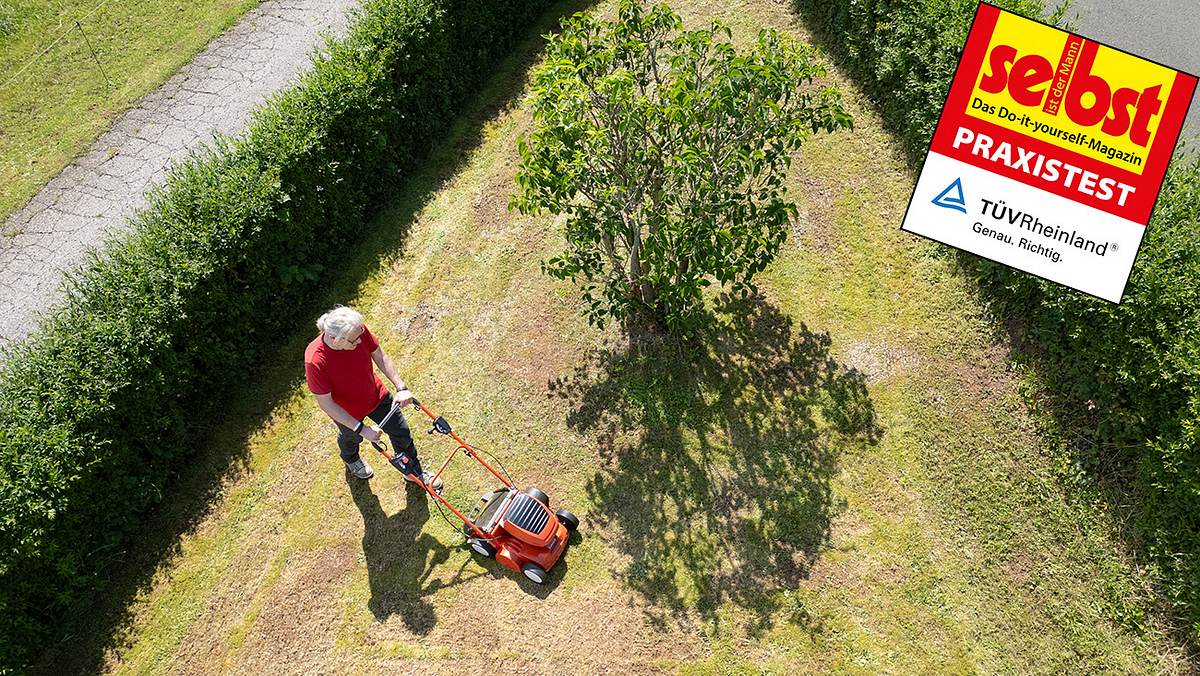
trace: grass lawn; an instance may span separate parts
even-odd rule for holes
[[[303,388],[299,356],[311,333],[297,334],[268,368],[261,387],[288,392],[247,438],[233,422],[201,456],[246,459],[131,606],[128,622],[107,650],[105,669],[127,673],[408,672],[472,673],[501,668],[527,673],[659,672],[709,673],[1186,672],[1186,655],[1158,625],[1143,576],[1130,565],[1105,508],[1068,490],[1021,401],[1021,382],[968,284],[931,245],[898,231],[912,181],[878,119],[840,76],[856,119],[856,131],[811,141],[801,152],[789,183],[802,212],[782,256],[763,275],[763,296],[725,309],[731,327],[691,359],[666,346],[630,347],[616,331],[593,331],[581,319],[574,289],[541,276],[537,263],[560,246],[554,222],[507,212],[516,164],[515,138],[531,128],[528,111],[504,92],[521,88],[526,60],[508,63],[480,103],[384,216],[330,298],[360,307],[418,397],[476,445],[499,454],[517,481],[535,484],[583,518],[580,537],[542,588],[472,556],[430,503],[377,458],[370,483],[350,479],[337,456],[329,422]],[[782,2],[675,0],[689,22],[717,15],[743,40],[763,25],[805,34]],[[482,470],[462,461],[449,473],[447,495],[462,505],[490,486]],[[444,439],[419,434],[425,421],[410,414],[426,464],[450,450]]]
[[[158,86],[261,0],[108,0],[0,0],[0,185],[0,222],[24,205],[45,184],[87,148],[128,107]],[[103,67],[103,75],[93,56],[92,48]],[[78,20],[84,35],[74,24]]]

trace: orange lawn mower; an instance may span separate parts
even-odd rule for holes
[[[549,499],[544,492],[532,486],[519,490],[511,480],[488,464],[479,454],[479,450],[468,444],[453,432],[449,423],[440,415],[436,415],[414,398],[411,403],[431,419],[432,427],[427,434],[439,433],[450,436],[458,445],[447,457],[429,483],[434,485],[452,460],[460,451],[475,460],[502,482],[502,486],[483,495],[466,516],[408,467],[409,459],[404,455],[391,453],[383,443],[372,442],[373,446],[394,466],[462,520],[467,543],[474,552],[484,557],[496,559],[501,565],[520,573],[536,584],[544,584],[548,578],[547,572],[558,562],[566,548],[570,534],[579,527],[579,519],[566,509],[550,512]],[[395,399],[391,410],[379,424],[380,428],[401,409]]]

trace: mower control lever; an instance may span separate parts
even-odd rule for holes
[[[432,428],[426,434],[433,434],[435,431],[445,435],[451,433],[451,427],[447,421],[442,416],[438,416],[435,420]]]

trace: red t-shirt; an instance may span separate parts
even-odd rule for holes
[[[375,372],[372,355],[378,347],[378,342],[364,324],[361,342],[352,350],[335,350],[324,343],[322,335],[318,335],[305,349],[305,371],[308,388],[315,394],[332,394],[333,400],[355,418],[361,420],[378,406],[388,392]]]

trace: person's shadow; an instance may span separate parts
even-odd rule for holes
[[[394,614],[400,614],[408,630],[420,635],[429,634],[436,622],[435,612],[427,596],[446,585],[439,580],[429,581],[430,572],[449,558],[450,550],[422,529],[430,514],[427,493],[414,483],[405,481],[406,500],[404,509],[392,516],[385,514],[369,483],[352,477],[347,470],[346,476],[353,498],[364,519],[363,547],[368,570],[368,579],[371,596],[367,605],[376,618],[382,621]]]

